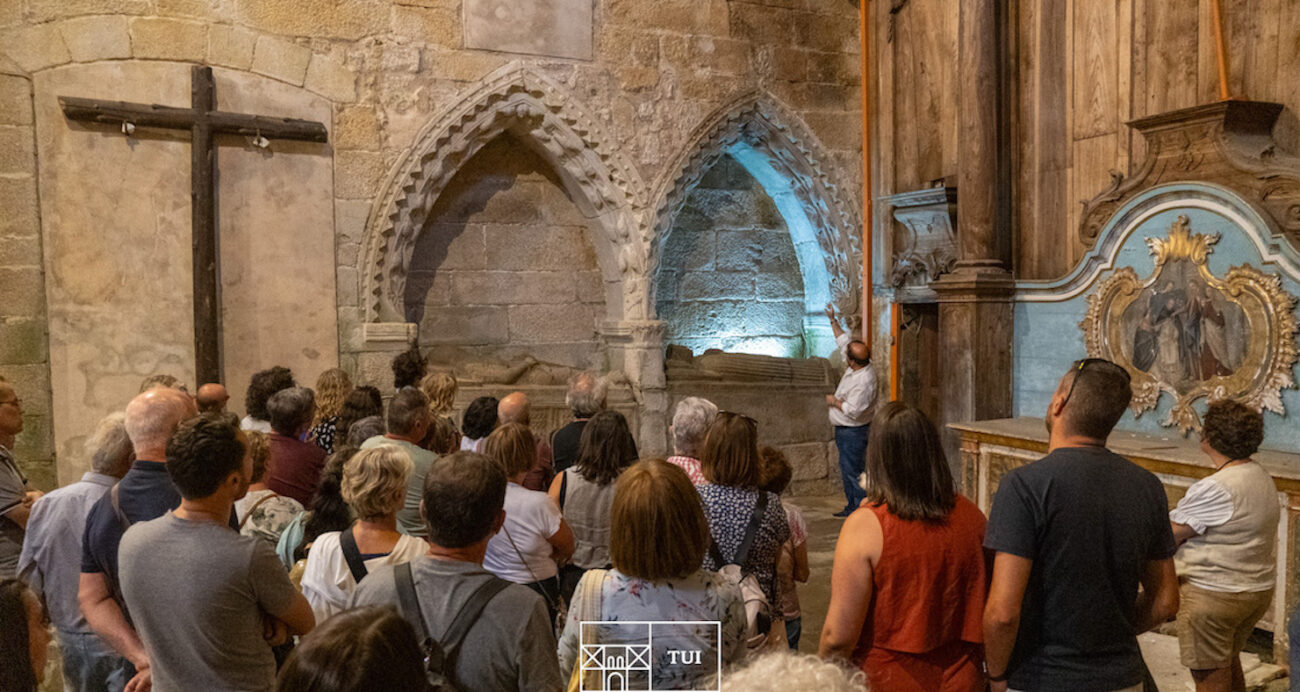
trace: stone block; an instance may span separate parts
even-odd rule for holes
[[[757,211],[758,199],[767,195],[761,188],[756,185],[750,190],[697,190],[692,192],[691,200],[711,222],[714,227],[723,228],[751,228],[759,223]]]
[[[509,55],[484,52],[440,52],[427,55],[430,70],[442,78],[458,81],[478,81],[507,62]]]
[[[594,251],[583,235],[584,229],[569,227],[547,228],[523,228],[499,226],[487,226],[486,231],[486,264],[489,268],[501,270],[547,270],[566,271],[578,269],[594,269],[597,265]]]
[[[6,2],[0,4],[0,27],[7,27],[21,24],[23,19],[23,5],[19,2]]]
[[[540,361],[559,364],[574,368],[603,370],[597,341],[590,341],[567,343],[548,343],[530,344],[518,350],[522,354],[530,355]]]
[[[678,223],[674,224],[661,259],[661,267],[681,271],[707,271],[713,269],[716,250],[716,233],[710,230],[696,230],[682,223],[682,216],[678,215]]]
[[[464,45],[459,3],[447,3],[436,7],[416,7],[397,5],[391,8],[389,18],[390,31],[396,36],[423,43],[450,49],[459,49]]]
[[[593,3],[589,0],[548,0],[523,3],[516,0],[463,0],[462,13],[466,48],[583,60],[592,59],[593,23]]]
[[[817,137],[829,147],[850,149],[860,146],[861,138],[861,121],[860,114],[849,112],[809,112],[800,114],[805,122]]]
[[[300,86],[304,83],[309,62],[312,58],[312,53],[307,47],[285,40],[269,36],[259,36],[256,41],[251,71]]]
[[[765,234],[752,230],[719,230],[717,234],[717,248],[714,269],[721,271],[753,271],[758,265],[763,253],[762,244]]]
[[[34,317],[44,314],[44,283],[41,267],[0,267],[0,286],[5,286],[4,299],[0,301],[0,317]]]
[[[611,0],[606,7],[604,17],[606,24],[619,24],[647,29],[659,29],[683,33],[703,33],[699,15],[701,8],[707,13],[710,0],[659,0],[655,2],[646,2],[642,0]]]
[[[66,63],[71,60],[71,56],[61,34],[55,25],[48,24],[17,27],[0,33],[0,50],[14,60],[25,71],[29,73]]]
[[[36,24],[64,18],[96,14],[142,15],[153,9],[153,0],[27,0],[23,3],[12,0],[3,4],[26,4],[24,17],[28,24]]]
[[[392,71],[416,73],[420,71],[421,63],[421,57],[419,48],[410,46],[400,46],[390,45],[385,47],[381,56],[380,66],[383,71]]]
[[[352,70],[332,59],[319,54],[313,54],[307,69],[304,85],[306,89],[339,103],[356,101],[356,76]]]
[[[376,10],[374,3],[350,1],[292,0],[265,0],[258,2],[242,2],[238,4],[242,24],[271,33],[286,35],[311,36],[354,40],[370,35],[381,34],[386,25],[384,12]]]
[[[774,79],[789,81],[804,81],[807,77],[808,71],[807,66],[809,53],[799,48],[786,46],[773,46],[771,54],[771,74]]]
[[[356,268],[349,266],[337,266],[336,271],[336,294],[339,305],[358,305],[360,300],[359,293],[358,272]]]
[[[248,70],[252,65],[257,36],[244,28],[224,25],[213,25],[209,27],[208,42],[208,61],[212,64],[240,70]]]
[[[0,362],[7,366],[13,364],[42,364],[48,362],[48,340],[45,327],[45,320],[39,317],[25,319],[7,319],[0,321]]]
[[[337,242],[360,244],[364,237],[365,227],[371,204],[361,201],[354,201],[336,200],[334,204],[335,208],[334,221]]]
[[[73,60],[79,62],[89,62],[98,60],[131,58],[131,42],[126,18],[121,16],[94,16],[67,20],[61,24],[60,30]]]
[[[660,78],[660,72],[658,68],[652,67],[639,67],[631,66],[616,69],[616,74],[621,88],[625,91],[635,92],[651,89],[658,85]]]
[[[730,33],[732,37],[753,42],[787,46],[804,44],[794,40],[793,13],[788,9],[761,4],[743,3],[737,2],[730,7]]]
[[[33,124],[31,85],[30,81],[22,77],[0,74],[0,124],[25,125]]]
[[[681,274],[677,271],[661,268],[657,276],[654,288],[654,293],[656,304],[656,313],[662,317],[666,310],[671,312],[676,304],[680,299],[680,293],[679,289]]]
[[[580,271],[573,275],[576,295],[581,302],[605,305],[605,286],[603,277],[599,271]]]
[[[483,226],[448,223],[436,223],[427,225],[418,241],[410,263],[410,267],[428,270],[481,270],[487,268]]]
[[[828,468],[826,456],[826,444],[822,442],[809,442],[805,443],[779,446],[778,449],[786,456],[792,467],[794,480],[815,480],[825,478],[828,474]]]
[[[159,18],[135,18],[130,21],[129,31],[131,38],[132,54],[138,58],[200,62],[206,54],[207,46],[206,25],[194,22]]]
[[[11,267],[39,267],[41,263],[41,256],[39,240],[33,235],[20,237],[0,236],[0,266]]]
[[[846,26],[840,18],[811,12],[787,13],[786,26],[787,33],[793,24],[798,45],[815,50],[829,52],[856,52],[860,46],[856,23]]]
[[[336,149],[378,150],[381,146],[381,127],[377,111],[371,106],[351,106],[339,109],[334,122],[333,140]]]
[[[500,307],[446,307],[426,312],[420,324],[420,344],[498,345],[510,343],[510,322],[507,309]]]
[[[35,180],[30,177],[10,178],[0,177],[0,208],[5,211],[0,216],[0,236],[19,236],[34,237],[37,232],[38,220],[36,186]]]
[[[732,323],[738,322],[737,316],[743,313],[746,303],[739,301],[695,301],[665,305],[660,314],[660,318],[671,325],[673,333],[687,335],[711,335],[737,333],[743,333],[741,325]]]
[[[793,265],[785,272],[769,274],[759,274],[756,278],[756,290],[755,297],[761,301],[782,301],[786,302],[795,301],[801,306],[804,299],[804,285],[797,265]]]
[[[375,195],[386,170],[383,155],[375,152],[351,151],[346,150],[335,152],[335,196],[341,199],[369,199]]]
[[[10,175],[29,176],[35,173],[35,146],[32,127],[23,126],[6,126],[0,125],[0,175]]]
[[[510,342],[516,344],[586,341],[595,341],[597,333],[596,319],[591,307],[577,302],[564,305],[534,305],[513,307],[509,311]]]
[[[608,25],[599,32],[598,40],[599,60],[613,64],[626,64],[638,67],[654,67],[658,65],[660,57],[660,38],[654,34],[648,33],[633,27]]]
[[[679,299],[683,301],[728,299],[737,300],[752,300],[755,296],[755,274],[751,271],[711,271],[707,272],[687,272],[682,277],[679,289]]]
[[[727,38],[718,38],[707,36],[693,37],[691,44],[691,54],[695,66],[706,67],[713,72],[736,75],[746,74],[750,71],[749,48],[748,42]]]
[[[453,303],[461,305],[516,305],[573,303],[576,297],[573,274],[561,272],[517,272],[487,271],[483,272],[457,272],[452,283]]]

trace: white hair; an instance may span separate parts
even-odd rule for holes
[[[698,454],[708,430],[718,413],[718,407],[709,400],[698,397],[688,397],[681,400],[675,407],[672,420],[672,429],[674,450],[677,454],[693,456]]]
[[[575,417],[587,418],[606,407],[608,384],[606,379],[590,371],[583,371],[572,376],[568,383],[568,388],[565,398],[565,404],[574,413]]]
[[[721,691],[726,692],[786,692],[790,690],[816,690],[820,692],[868,692],[865,673],[859,670],[853,670],[832,662],[825,661],[813,655],[783,650],[759,655],[742,668],[723,673],[721,677]]]
[[[91,459],[91,467],[95,472],[111,475],[121,475],[133,452],[133,446],[127,432],[124,412],[114,412],[103,418],[86,442],[86,453]]]

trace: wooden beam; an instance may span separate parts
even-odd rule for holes
[[[221,320],[219,294],[218,253],[216,218],[216,188],[217,150],[213,141],[213,132],[205,117],[194,117],[191,129],[191,187],[193,274],[193,305],[195,340],[195,370],[198,384],[221,381]],[[210,68],[196,66],[192,70],[191,90],[192,108],[196,114],[207,114],[216,108],[215,82]]]
[[[67,119],[115,125],[128,122],[138,127],[152,127],[170,129],[190,129],[196,117],[194,109],[69,97],[58,97],[61,107]],[[205,115],[214,133],[253,136],[259,134],[271,138],[301,141],[327,142],[327,132],[323,123],[290,118],[281,118],[214,111]]]
[[[1217,66],[1219,81],[1219,93],[1221,101],[1231,99],[1228,81],[1228,59],[1224,36],[1222,21],[1222,10],[1220,0],[1211,0],[1212,24],[1216,47]]]

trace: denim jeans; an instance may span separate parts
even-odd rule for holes
[[[836,426],[834,434],[839,456],[839,463],[846,500],[846,510],[856,510],[865,497],[865,492],[859,484],[859,476],[863,473],[865,466],[865,455],[868,441],[869,425],[852,427]]]
[[[127,662],[96,634],[58,631],[58,636],[63,658],[64,691],[76,690],[83,692],[120,692],[131,677],[116,674]]]
[[[788,645],[791,650],[798,651],[798,647],[801,633],[801,616],[785,619],[786,635]]]

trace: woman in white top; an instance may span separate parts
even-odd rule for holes
[[[406,452],[394,445],[380,445],[374,448],[361,451],[348,460],[343,469],[342,495],[359,519],[344,532],[328,532],[318,537],[309,553],[302,581],[302,590],[319,622],[346,608],[360,578],[380,565],[405,563],[427,551],[427,545],[422,539],[398,533],[395,514],[404,506],[407,480],[414,466]]]
[[[1276,542],[1281,507],[1276,486],[1269,472],[1251,459],[1264,439],[1262,414],[1232,399],[1209,403],[1203,422],[1201,448],[1214,464],[1215,472],[1193,484],[1170,514],[1173,533],[1181,548],[1175,557],[1180,584],[1180,606],[1176,620],[1181,662],[1190,669],[1198,691],[1245,689],[1240,653],[1258,620],[1266,613],[1272,599],[1276,575]]]
[[[509,480],[504,505],[506,516],[503,528],[489,541],[483,563],[485,569],[503,579],[528,586],[545,597],[553,621],[560,601],[558,565],[567,561],[575,551],[575,536],[561,515],[558,505],[546,493],[525,489],[521,483],[534,465],[536,454],[535,438],[527,426],[511,422],[495,430],[486,439],[484,446],[486,455],[502,465]]]

